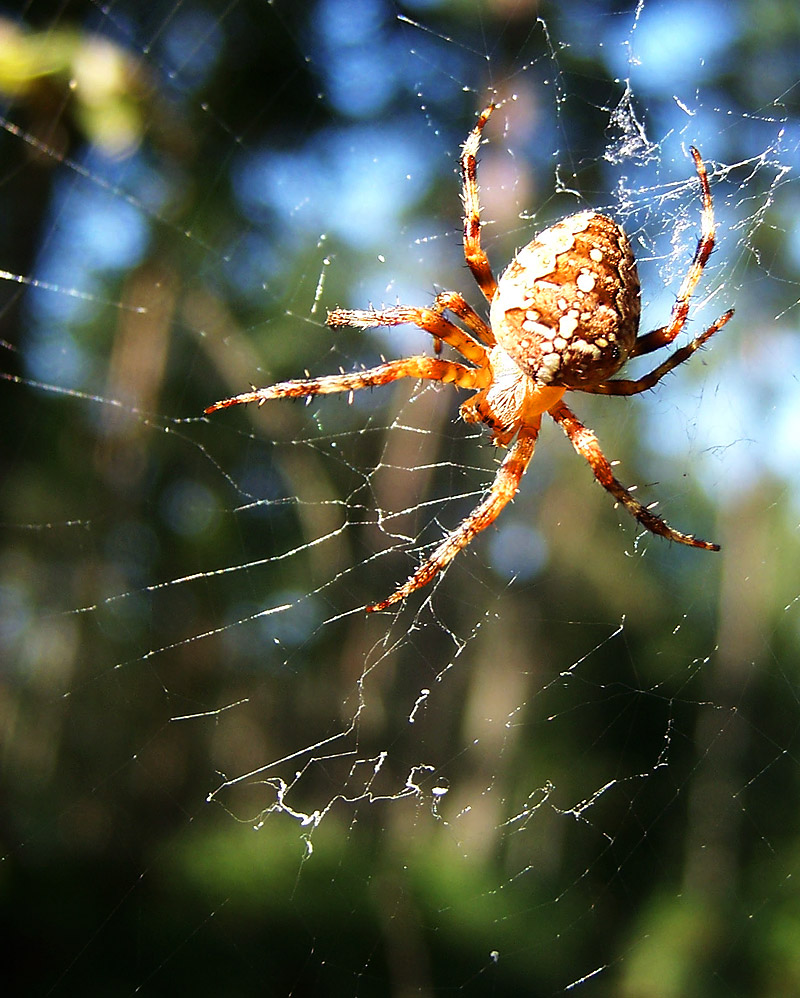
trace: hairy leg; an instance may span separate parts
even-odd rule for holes
[[[650,389],[668,373],[686,360],[732,318],[734,310],[730,309],[716,320],[711,326],[685,346],[677,350],[649,374],[635,380],[617,379],[577,389],[587,393],[630,396]]]
[[[366,607],[368,612],[385,610],[391,605],[404,599],[414,591],[430,583],[477,534],[492,524],[517,493],[520,481],[533,455],[541,421],[540,416],[535,425],[523,428],[498,470],[495,480],[488,493],[479,505],[456,529],[452,531],[410,578],[391,595],[383,601]]]
[[[644,527],[651,532],[680,543],[707,550],[719,551],[719,545],[708,542],[678,531],[671,527],[663,520],[637,501],[625,487],[614,477],[610,463],[603,454],[596,436],[593,432],[584,426],[563,402],[559,402],[548,411],[552,417],[562,428],[579,454],[585,458],[590,465],[597,481]]]
[[[349,327],[370,328],[407,324],[414,325],[430,333],[439,340],[446,342],[468,360],[481,366],[488,365],[488,356],[486,348],[456,326],[435,309],[398,305],[377,310],[370,309],[364,310],[337,309],[328,312],[327,323],[333,328]]]
[[[463,241],[466,261],[477,283],[487,300],[491,301],[497,291],[497,284],[487,257],[481,246],[481,230],[479,192],[477,181],[477,156],[484,126],[497,105],[490,104],[480,115],[474,127],[464,144],[461,157],[462,197],[464,208],[464,230]]]
[[[433,307],[436,312],[450,311],[460,319],[474,337],[490,348],[496,346],[496,339],[489,325],[466,301],[458,292],[445,291],[436,296]]]
[[[715,225],[712,198],[705,165],[698,150],[694,147],[690,148],[700,182],[702,196],[701,233],[692,262],[679,290],[668,324],[641,336],[637,340],[631,356],[639,356],[653,351],[671,343],[683,328],[688,316],[690,299],[712,252],[715,244]]]
[[[462,364],[424,356],[418,356],[385,363],[371,369],[347,374],[343,373],[316,378],[291,380],[258,389],[216,402],[205,409],[205,413],[239,404],[255,402],[261,405],[269,400],[281,398],[293,398],[341,392],[350,392],[364,388],[383,385],[404,377],[435,380],[454,384],[461,388],[480,389],[489,381],[489,373],[487,369],[468,368]]]

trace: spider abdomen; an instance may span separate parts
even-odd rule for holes
[[[543,385],[577,387],[602,383],[618,371],[629,355],[637,335],[640,312],[640,287],[635,260],[628,240],[621,228],[610,218],[588,210],[571,216],[546,229],[520,250],[501,277],[491,303],[490,324],[498,342],[526,375]]]

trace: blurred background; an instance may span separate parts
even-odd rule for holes
[[[791,0],[534,3],[530,0],[265,0],[32,3],[0,5],[0,404],[2,411],[0,502],[0,893],[7,974],[17,993],[79,994],[470,995],[793,995],[800,991],[798,684],[800,679],[798,217],[800,14]],[[480,431],[458,422],[455,389],[399,383],[369,393],[201,414],[208,404],[258,384],[367,366],[432,347],[419,330],[328,330],[326,308],[428,302],[443,288],[482,301],[463,259],[457,166],[460,145],[489,98],[505,102],[488,125],[480,162],[485,244],[497,274],[538,229],[589,205],[624,223],[640,260],[644,330],[664,323],[697,242],[701,207],[688,145],[697,145],[708,162],[720,235],[687,327],[692,336],[732,305],[737,315],[711,344],[645,398],[571,397],[625,482],[675,526],[721,543],[719,556],[677,547],[642,532],[600,488],[554,424],[546,427],[516,503],[433,584],[392,613],[366,615],[473,506],[493,477],[499,456]]]

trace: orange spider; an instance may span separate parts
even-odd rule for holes
[[[205,413],[238,404],[354,390],[386,384],[403,377],[441,381],[476,392],[459,409],[464,421],[486,423],[496,445],[506,447],[514,440],[486,496],[405,583],[386,599],[366,607],[368,611],[384,610],[430,582],[481,531],[490,525],[513,498],[533,454],[543,415],[546,411],[564,431],[577,452],[587,460],[597,480],[647,530],[686,545],[716,551],[720,546],[677,531],[643,505],[616,479],[594,433],[582,424],[562,400],[567,391],[630,396],[647,390],[696,351],[733,316],[729,309],[701,334],[669,356],[651,372],[635,380],[610,380],[629,358],[643,355],[670,344],[686,325],[691,296],[714,247],[715,233],[712,200],[705,166],[696,148],[690,148],[702,191],[701,236],[667,324],[639,337],[640,287],[633,251],[623,230],[610,218],[588,210],[576,213],[546,229],[520,250],[497,282],[482,246],[476,159],[485,124],[497,106],[491,103],[481,114],[463,147],[460,161],[464,210],[464,252],[467,264],[490,307],[488,324],[456,291],[439,293],[430,308],[398,305],[377,310],[335,309],[327,314],[330,327],[371,327],[413,324],[433,335],[437,354],[444,341],[467,363],[426,356],[394,360],[365,371],[284,382],[216,402]],[[464,329],[443,315],[446,311],[459,320]]]

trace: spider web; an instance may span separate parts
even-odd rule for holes
[[[277,994],[534,993],[640,994],[791,993],[799,987],[791,881],[796,863],[798,576],[798,250],[793,223],[797,195],[796,32],[788,2],[749,27],[713,2],[538,6],[519,0],[481,4],[239,0],[224,7],[175,1],[158,5],[29,3],[2,15],[0,45],[5,208],[2,391],[6,426],[0,585],[7,936],[11,953],[37,951],[35,990],[268,990]],[[675,526],[722,543],[719,557],[675,547],[646,534],[610,501],[553,425],[545,426],[518,498],[440,577],[393,613],[365,615],[363,606],[390,593],[481,498],[499,464],[483,433],[456,420],[463,392],[400,382],[377,391],[200,416],[215,399],[285,378],[331,373],[431,349],[417,329],[329,331],[325,308],[428,302],[444,288],[481,300],[463,260],[457,167],[459,147],[487,99],[499,100],[479,161],[485,245],[497,274],[535,231],[584,206],[610,213],[626,227],[639,261],[646,330],[665,322],[698,237],[701,204],[688,147],[697,144],[709,166],[719,237],[691,310],[690,335],[733,305],[737,315],[706,349],[645,397],[570,400],[629,484]]]

